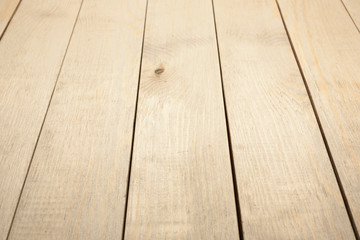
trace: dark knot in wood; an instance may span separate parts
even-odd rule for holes
[[[164,72],[164,69],[163,68],[159,68],[155,70],[155,74],[159,74],[158,75]]]

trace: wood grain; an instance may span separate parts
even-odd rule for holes
[[[214,5],[218,34],[219,48],[222,66],[224,86],[240,202],[244,235],[244,239],[353,239],[354,236],[340,192],[305,87],[294,57],[275,1],[261,0],[215,0]]]
[[[128,173],[139,71],[146,1],[118,0],[86,0],[83,4],[73,36],[43,129],[10,235],[10,239],[120,239],[122,233]]]
[[[0,127],[1,131],[0,144],[0,239],[4,239],[7,235],[14,212],[24,180],[51,95],[80,6],[80,0],[55,0],[51,1],[41,0],[23,0],[18,10],[0,43]]]
[[[137,116],[128,205],[125,239],[239,239],[227,135],[215,34],[212,13],[211,1],[203,0],[194,1],[190,0],[150,0],[148,9]]]
[[[358,30],[360,31],[360,1],[358,0],[342,0],[348,12],[351,16],[354,22],[354,24],[356,24]]]
[[[360,35],[340,1],[334,0],[318,0],[310,1],[280,0],[279,3],[285,20],[314,102],[331,152],[355,221],[358,229],[360,226],[360,107]]]
[[[0,0],[0,41],[6,28],[18,5],[20,1],[21,0]]]

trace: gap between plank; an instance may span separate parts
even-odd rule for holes
[[[234,194],[236,209],[238,226],[239,234],[240,239],[243,240],[244,239],[241,215],[240,203],[238,191],[238,187],[235,168],[233,153],[232,148],[231,134],[229,125],[228,114],[226,104],[225,92],[224,88],[223,77],[221,60],[218,40],[218,36],[217,29],[214,2],[214,0],[211,0],[212,4],[213,17],[214,23],[215,33],[216,39],[217,51],[219,67],[221,80],[222,93],[224,108],[227,134],[229,151],[231,167],[233,184]]]
[[[145,13],[143,29],[143,33],[141,50],[140,61],[139,72],[138,79],[137,90],[134,114],[133,126],[132,141],[131,145],[130,154],[128,173],[126,196],[124,212],[123,223],[122,236],[122,240],[126,239],[125,238],[125,229],[126,225],[127,213],[129,194],[130,187],[131,173],[132,167],[133,153],[135,137],[136,120],[137,116],[138,101],[139,97],[140,85],[142,66],[142,64],[144,45],[145,35],[147,18],[148,4],[149,0],[146,1]]]
[[[7,240],[8,240],[10,235],[11,231],[14,221],[19,205],[22,195],[26,182],[32,163],[37,147],[42,131],[51,103],[57,84],[63,65],[66,57],[71,40],[75,29],[76,24],[77,24],[80,13],[84,0],[82,0],[74,23],[72,31],[70,35],[68,43],[65,50],[64,56],[61,63],[52,92],[49,101],[43,120],[40,129],[34,148],[29,164],[27,170],[24,180],[24,182],[21,189],[17,203],[9,229],[6,239]]]
[[[23,0],[19,0],[19,1],[11,16],[6,25],[3,31],[0,35],[0,42],[1,40],[2,39],[4,35],[7,30],[7,29],[10,24],[10,22],[11,22],[19,7],[22,1]]]
[[[325,145],[333,171],[337,181],[343,200],[349,219],[356,239],[358,240],[360,239],[358,231],[352,214],[351,209],[346,196],[342,183],[335,164],[330,148],[319,117],[316,107],[314,102],[309,88],[299,60],[296,52],[291,38],[286,25],[278,0],[275,0],[285,29],[287,36],[297,64],[305,86],[307,93],[311,103],[315,117]]]
[[[350,18],[358,31],[360,34],[360,29],[359,28],[355,22],[352,16],[348,10],[348,9],[343,1],[344,0],[340,0],[342,4],[347,12]]]

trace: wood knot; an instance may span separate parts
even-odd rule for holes
[[[164,69],[162,68],[158,68],[155,70],[155,74],[159,75],[164,72]]]

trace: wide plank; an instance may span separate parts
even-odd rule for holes
[[[358,30],[360,31],[360,1],[358,0],[342,0],[346,8]]]
[[[137,115],[136,123],[132,166],[125,233],[125,239],[235,239],[239,238],[234,194],[223,101],[211,2],[207,0],[150,0],[148,8]]]
[[[39,133],[67,46],[82,0],[23,0],[18,10],[0,43],[0,164],[0,239],[6,238],[18,200]]]
[[[10,235],[10,239],[120,239],[122,234],[128,175],[138,81],[145,14],[146,0],[85,0],[82,7],[67,54],[40,138]]]
[[[316,0],[310,1],[280,0],[279,4],[300,63],[320,119],[324,133],[341,181],[357,228],[360,228],[360,35],[341,2],[337,0]]]
[[[0,0],[0,41],[2,37],[17,7],[20,2],[20,0]]]
[[[346,210],[309,98],[289,42],[275,1],[261,0],[215,0],[214,4],[227,110],[241,211],[242,227],[245,239],[355,239]]]

